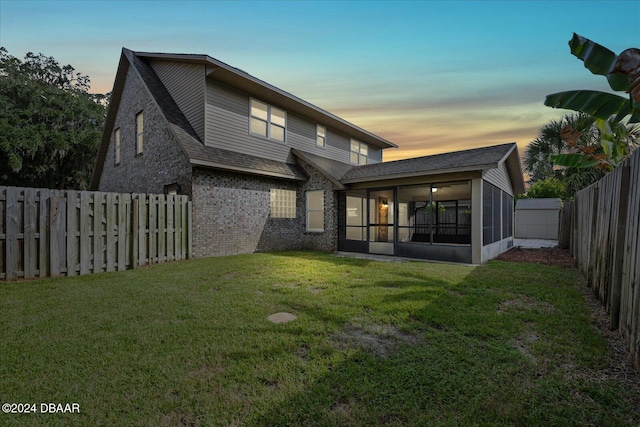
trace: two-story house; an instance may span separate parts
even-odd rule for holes
[[[192,199],[193,255],[202,257],[277,250],[302,249],[372,253],[441,260],[482,263],[512,246],[513,195],[525,190],[516,143],[383,163],[381,151],[396,145],[380,137],[242,71],[205,55],[145,53],[122,50],[92,184],[101,191],[189,194]]]

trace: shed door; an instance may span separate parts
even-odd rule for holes
[[[557,240],[559,229],[559,210],[525,209],[520,209],[516,211],[516,238],[529,239],[536,239]]]

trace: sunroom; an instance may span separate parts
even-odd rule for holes
[[[339,211],[344,215],[339,215],[338,250],[357,252],[463,262],[471,263],[471,181],[442,182],[345,191],[339,198]]]
[[[513,244],[513,232],[514,194],[524,193],[524,181],[516,143],[512,143],[482,148],[355,167],[345,170],[323,164],[325,175],[330,175],[337,184],[337,251],[364,253],[453,262],[481,264],[509,249]],[[304,160],[313,164],[313,158]]]

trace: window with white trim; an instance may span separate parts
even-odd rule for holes
[[[324,191],[322,190],[306,191],[306,215],[307,219],[306,230],[310,232],[324,232]]]
[[[320,125],[316,125],[316,146],[322,148],[324,148],[326,144],[326,129],[325,127]]]
[[[296,218],[296,191],[283,189],[272,188],[270,191],[270,216],[273,218]]]
[[[286,117],[286,112],[263,102],[252,99],[250,101],[250,133],[256,135],[264,137],[273,140],[283,142],[285,141]]]
[[[356,165],[367,165],[368,147],[366,144],[351,138],[350,147],[350,163]]]
[[[142,154],[143,150],[143,144],[144,124],[143,113],[141,110],[136,116],[136,155]]]
[[[121,139],[120,128],[116,128],[114,132],[114,162],[116,166],[120,164],[120,143]]]

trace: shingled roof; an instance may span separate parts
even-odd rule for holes
[[[344,189],[345,187],[340,181],[343,176],[356,166],[351,165],[341,162],[323,157],[310,153],[299,150],[292,149],[293,154],[299,159],[300,159],[312,166],[332,182],[337,189]]]
[[[255,174],[298,180],[304,180],[308,178],[306,174],[298,165],[286,163],[204,145],[193,128],[177,105],[175,101],[146,60],[127,49],[123,49],[114,86],[112,98],[105,126],[105,130],[92,180],[92,188],[98,188],[105,157],[124,85],[124,81],[129,67],[133,67],[166,120],[169,128],[178,140],[183,151],[192,165]]]
[[[507,143],[498,145],[422,157],[358,166],[350,165],[299,150],[292,150],[294,155],[312,166],[333,182],[336,188],[345,189],[348,184],[417,176],[424,176],[447,173],[479,171],[497,168],[505,162],[516,193],[524,192],[524,183],[516,143]]]
[[[496,168],[506,162],[514,185],[514,192],[524,192],[524,185],[516,143],[507,143],[498,145],[440,154],[415,158],[393,161],[353,167],[340,178],[341,184],[346,184],[379,180],[449,173],[484,170]]]

